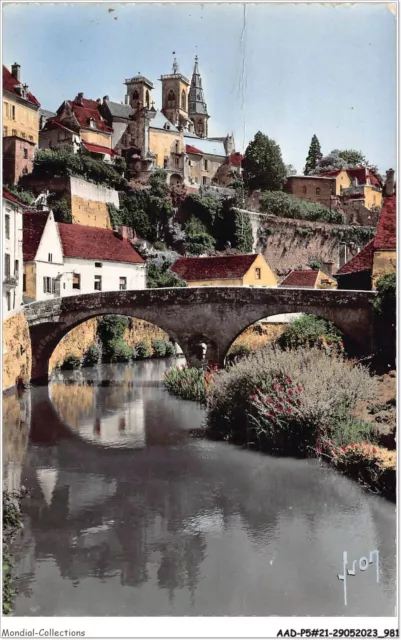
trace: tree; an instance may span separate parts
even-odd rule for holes
[[[273,140],[259,131],[254,138],[249,144],[245,152],[242,165],[243,169],[244,184],[250,190],[254,190],[259,189],[273,191],[278,191],[282,190],[287,174],[285,165],[283,161],[280,146]]]
[[[185,227],[186,239],[186,245],[188,253],[192,255],[200,255],[215,248],[215,240],[207,231],[206,227],[201,221],[193,216],[187,223]]]
[[[295,167],[291,164],[287,164],[289,165],[286,165],[286,176],[288,177],[292,176],[297,175],[297,171]]]
[[[185,287],[187,283],[169,268],[176,262],[179,257],[178,253],[166,251],[167,252],[157,252],[155,256],[150,257],[147,262],[147,284],[148,288],[179,287]]]
[[[362,152],[352,149],[347,149],[338,151],[338,155],[351,167],[366,166],[369,164],[366,158]]]
[[[304,175],[308,175],[314,170],[321,159],[323,155],[321,149],[319,141],[315,133],[312,137],[307,158],[304,170]]]

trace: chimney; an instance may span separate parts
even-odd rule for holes
[[[101,104],[101,100],[99,97],[96,101],[96,102],[99,106]]]
[[[107,103],[109,100],[109,96],[107,95],[106,94],[103,98],[103,103]]]
[[[13,77],[19,82],[20,82],[20,66],[18,63],[14,63],[11,68],[11,72]]]
[[[78,93],[74,101],[77,104],[83,106],[83,98],[84,94],[85,93],[82,92]]]
[[[392,196],[394,193],[394,178],[395,172],[393,169],[389,169],[386,173],[386,180],[384,188],[384,196],[387,197]]]
[[[132,230],[131,227],[129,227],[125,225],[121,225],[119,228],[119,234],[122,239],[131,241],[134,239],[134,235]]]
[[[331,262],[325,262],[321,264],[321,269],[326,275],[331,276],[332,276],[333,272],[333,263]]]

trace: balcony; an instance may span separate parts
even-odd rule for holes
[[[19,280],[19,276],[17,275],[6,275],[4,278],[3,283],[6,289],[10,289],[15,288],[18,284]]]

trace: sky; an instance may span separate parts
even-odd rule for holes
[[[86,98],[96,99],[108,94],[111,100],[124,101],[125,89],[124,80],[140,73],[154,83],[153,97],[157,109],[161,107],[161,88],[160,75],[170,73],[175,51],[181,73],[191,79],[195,54],[198,58],[209,115],[209,136],[219,136],[233,132],[237,150],[242,152],[258,130],[280,143],[284,161],[302,173],[312,135],[317,134],[324,154],[334,149],[354,148],[360,150],[383,172],[396,165],[396,19],[385,4],[360,4],[190,4],[132,4],[108,3],[3,5],[3,64],[10,67],[13,62],[21,64],[21,77],[45,109],[55,111],[65,99],[72,99],[81,91]]]

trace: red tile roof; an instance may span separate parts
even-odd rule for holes
[[[396,197],[395,194],[385,198],[379,218],[377,226],[376,235],[374,241],[374,246],[375,250],[388,249],[396,250]]]
[[[186,145],[186,153],[199,155],[203,155],[202,151],[191,145]]]
[[[356,178],[359,185],[366,185],[366,167],[353,167],[346,170],[351,180]],[[371,185],[380,188],[382,186],[381,182],[374,172],[368,169],[368,175],[370,179]],[[334,177],[338,175],[343,169],[337,169],[339,170],[334,170],[317,174],[318,176],[327,177]]]
[[[139,255],[128,240],[122,239],[112,230],[76,224],[57,223],[64,256],[68,258],[72,257],[91,260],[113,261],[120,262],[140,264],[145,262],[143,258]]]
[[[78,122],[81,127],[90,128],[89,120],[93,118],[96,129],[106,132],[112,132],[112,128],[108,126],[102,117],[98,109],[98,103],[94,100],[82,98],[82,105],[81,105],[74,101],[68,101]]]
[[[243,158],[242,154],[238,152],[235,152],[231,154],[230,159],[230,164],[234,166],[241,166]]]
[[[78,135],[73,130],[67,127],[63,124],[52,118],[52,119],[47,120],[45,125],[43,129],[43,131],[56,129],[60,128],[76,135]]]
[[[257,258],[258,254],[246,254],[244,255],[223,256],[211,257],[197,257],[179,258],[171,268],[171,270],[178,274],[184,281],[196,281],[228,279],[237,279],[244,276]]]
[[[88,151],[96,153],[112,155],[113,156],[117,155],[114,151],[109,148],[102,146],[94,144],[89,143],[85,141],[82,141],[82,143]]]
[[[17,90],[17,87],[22,85],[22,82],[15,79],[11,72],[7,68],[7,67],[3,65],[3,90],[10,92],[21,98]],[[38,108],[40,107],[40,103],[32,93],[28,92],[27,95],[27,101],[34,105],[34,106]]]
[[[13,194],[5,187],[3,187],[3,198],[5,198],[10,201],[23,207],[24,207],[28,206],[24,204],[18,197]]]
[[[373,265],[374,245],[374,240],[372,240],[357,254],[350,260],[339,269],[335,275],[344,275],[363,271],[367,271],[371,270]]]
[[[295,287],[315,287],[316,282],[318,275],[318,270],[314,270],[294,270],[283,280],[279,286],[282,287],[288,286]]]
[[[36,255],[43,232],[50,212],[46,211],[36,212],[32,212],[26,211],[23,216],[23,258],[25,262],[32,261],[35,259]]]

